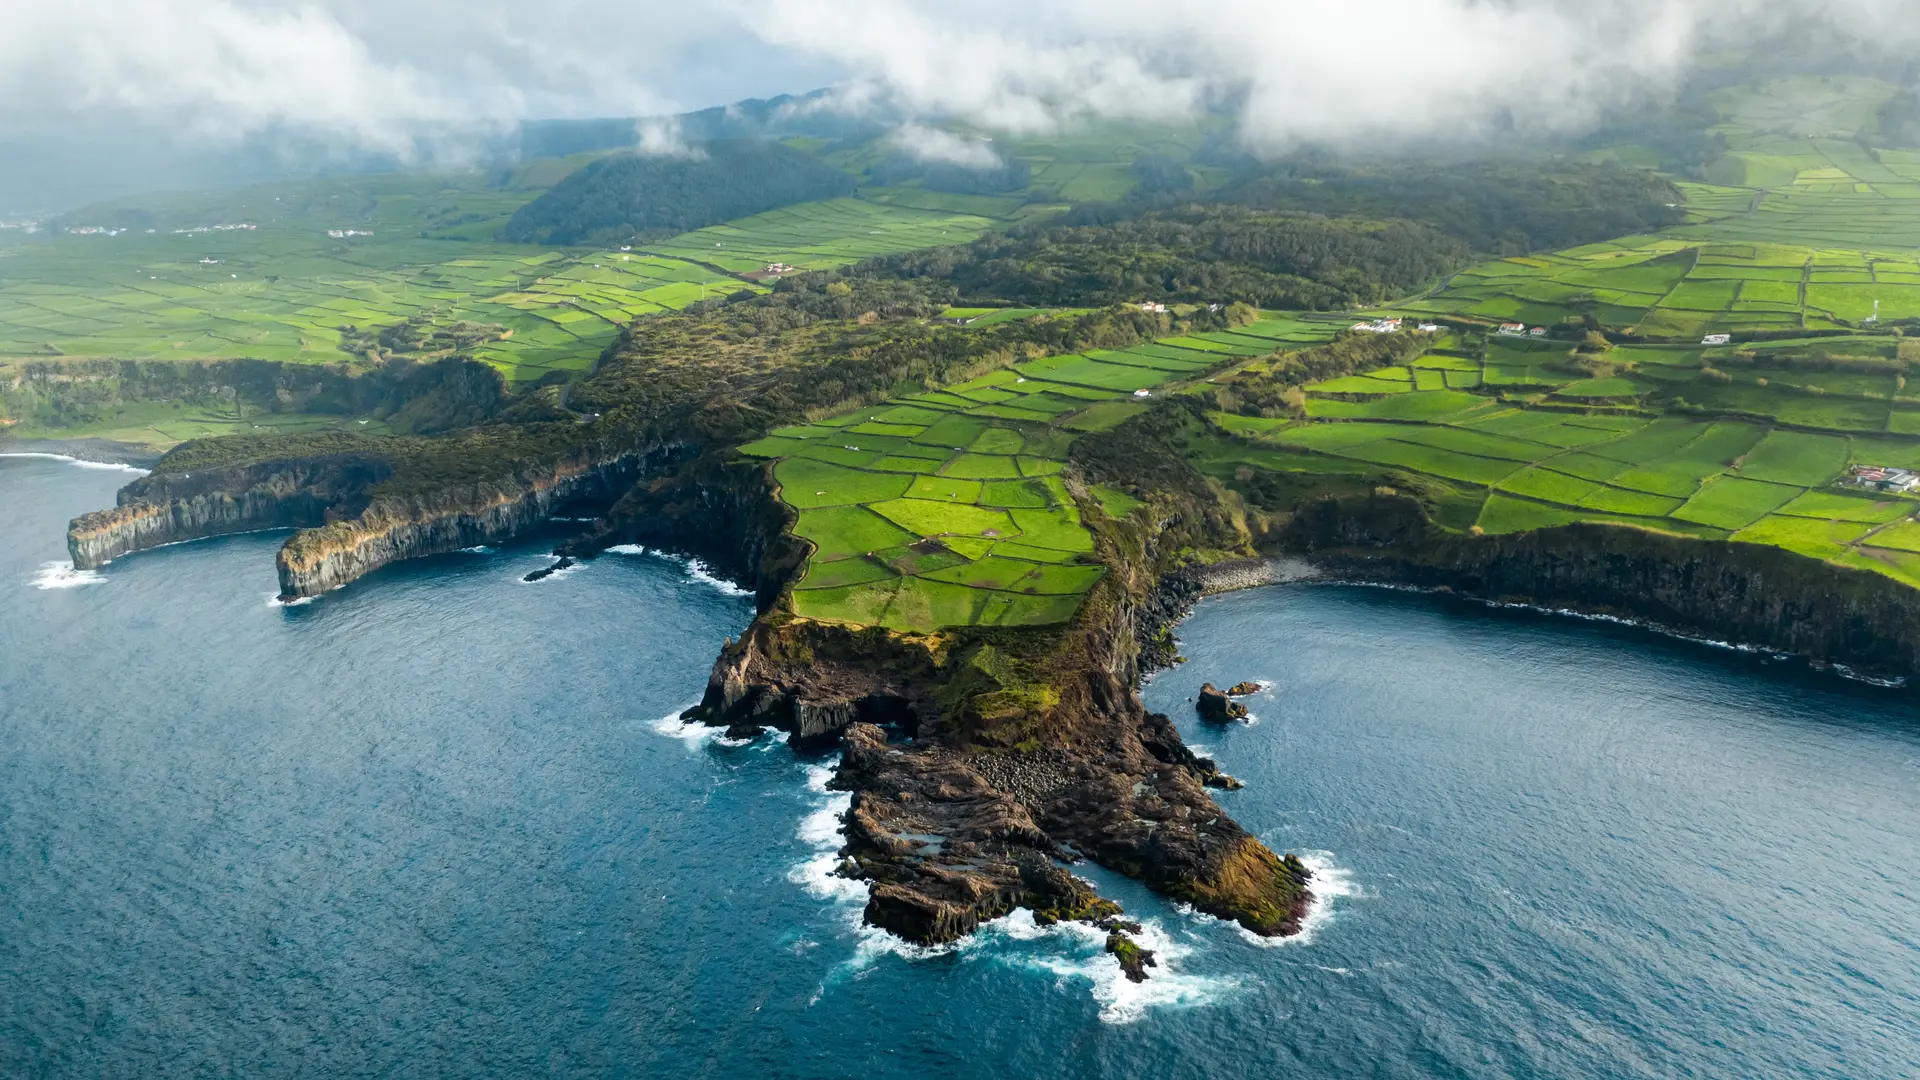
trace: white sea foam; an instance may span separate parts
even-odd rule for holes
[[[707,585],[726,595],[735,596],[753,596],[753,592],[727,580],[717,577],[710,573],[710,568],[699,560],[690,558],[685,560],[689,578],[692,581]]]
[[[288,600],[283,600],[278,593],[268,593],[266,597],[267,606],[271,608],[289,608],[310,604],[314,598],[310,596],[298,597]]]
[[[1051,974],[1062,991],[1084,984],[1100,1007],[1100,1020],[1120,1025],[1140,1019],[1149,1008],[1206,1005],[1239,988],[1238,978],[1197,976],[1177,971],[1178,961],[1191,953],[1191,946],[1173,940],[1155,921],[1147,921],[1134,940],[1154,953],[1157,965],[1145,983],[1132,983],[1105,949],[1106,932],[1082,922],[1039,926],[1028,909],[1018,909],[958,941],[932,946],[914,944],[863,922],[863,911],[870,894],[868,884],[836,875],[844,840],[844,816],[851,804],[851,794],[828,790],[835,769],[823,764],[803,765],[808,790],[817,796],[813,810],[801,819],[795,833],[814,853],[790,869],[788,879],[815,897],[838,906],[855,942],[853,954],[835,968],[812,999],[817,1002],[830,984],[861,973],[889,956],[909,962],[957,956],[967,963],[985,958],[1017,968]]]
[[[684,721],[680,718],[685,711],[694,707],[699,702],[690,702],[687,706],[666,715],[653,722],[651,726],[655,732],[680,740],[692,749],[717,741],[721,738],[724,729],[714,727],[694,721]]]
[[[1866,674],[1839,663],[1833,663],[1832,667],[1835,673],[1844,678],[1884,688],[1904,688],[1908,683],[1907,678],[1898,676],[1885,677]]]
[[[460,549],[460,553],[480,555],[492,554],[496,550],[489,546],[482,544]]]
[[[1100,1007],[1099,1018],[1108,1024],[1127,1024],[1141,1019],[1150,1008],[1194,1007],[1212,1004],[1239,990],[1243,980],[1234,976],[1203,976],[1178,971],[1178,962],[1192,954],[1192,946],[1174,939],[1154,920],[1142,921],[1142,931],[1132,936],[1139,946],[1154,953],[1155,964],[1144,983],[1129,981],[1115,959],[1104,951],[1107,933],[1084,923],[1060,923],[1045,928],[1036,924],[1030,912],[1021,909],[980,929],[984,942],[995,958],[1016,966],[1052,973],[1060,990],[1084,983]]]
[[[76,570],[70,562],[55,561],[44,563],[31,582],[34,587],[41,590],[64,589],[105,583],[106,577],[95,570]]]
[[[853,801],[850,793],[829,791],[827,786],[834,774],[834,768],[819,764],[805,764],[806,788],[817,796],[814,809],[802,818],[796,830],[796,837],[813,850],[813,855],[789,868],[788,879],[816,898],[844,905],[855,912],[855,923],[868,898],[867,883],[842,877],[833,873],[839,862],[838,850],[844,843],[844,816]]]
[[[68,463],[81,468],[109,471],[120,471],[142,476],[148,475],[149,470],[122,463],[96,462],[55,453],[39,452],[0,452],[0,458],[15,458],[53,460]]]
[[[753,591],[741,587],[735,583],[716,576],[711,571],[711,567],[698,559],[650,549],[638,544],[623,544],[604,549],[609,553],[625,555],[648,555],[680,564],[686,570],[689,582],[705,585],[731,596],[753,596]]]

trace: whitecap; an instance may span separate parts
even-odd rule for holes
[[[120,471],[142,476],[149,475],[149,470],[123,463],[101,462],[87,460],[61,454],[44,452],[0,452],[0,458],[14,458],[52,460],[68,463],[81,468],[108,471]]]
[[[1099,1008],[1099,1019],[1108,1024],[1128,1024],[1139,1020],[1152,1008],[1189,1008],[1210,1005],[1239,990],[1243,980],[1234,976],[1204,976],[1178,971],[1178,962],[1192,954],[1192,947],[1169,936],[1155,920],[1142,921],[1140,933],[1131,935],[1140,947],[1153,953],[1156,963],[1143,983],[1128,980],[1114,957],[1105,952],[1106,932],[1084,923],[1068,922],[1041,928],[1026,909],[1018,909],[1007,917],[985,925],[977,932],[999,961],[1053,974],[1060,989],[1085,983]],[[1031,942],[1049,946],[1048,952],[1035,954]]]
[[[288,608],[306,605],[313,601],[314,597],[309,596],[297,597],[290,599],[282,599],[279,593],[269,593],[266,597],[267,607],[272,608]]]
[[[604,549],[609,553],[625,555],[647,555],[681,564],[686,570],[689,582],[707,585],[729,596],[752,596],[754,591],[740,587],[735,583],[714,575],[710,566],[699,559],[646,548],[638,544],[623,544]]]
[[[803,842],[817,851],[836,851],[844,842],[842,833],[844,816],[850,807],[852,799],[851,794],[842,792],[833,794],[820,806],[803,818],[795,834]]]
[[[495,549],[489,546],[483,544],[468,547],[460,549],[460,553],[467,554],[481,555],[492,554]]]
[[[732,582],[713,575],[708,566],[697,559],[685,559],[690,581],[710,586],[725,595],[734,596],[754,596],[753,591],[743,588]]]
[[[723,734],[723,729],[695,721],[682,720],[682,715],[699,703],[694,702],[655,721],[649,726],[657,733],[681,740],[691,749],[719,740]]]
[[[42,564],[42,568],[30,581],[35,588],[42,590],[64,589],[105,583],[106,577],[96,570],[76,570],[71,562],[55,561]]]

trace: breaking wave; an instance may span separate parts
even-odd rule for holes
[[[96,570],[76,570],[71,562],[55,561],[44,564],[31,580],[33,587],[42,590],[64,589],[105,583],[106,577]]]
[[[754,591],[742,588],[737,584],[714,575],[710,567],[699,559],[647,548],[638,544],[622,544],[605,549],[607,553],[633,556],[648,555],[682,565],[686,570],[689,582],[705,585],[729,596],[752,596]]]
[[[141,476],[148,475],[149,470],[122,463],[98,462],[78,458],[67,455],[45,452],[0,452],[0,458],[16,458],[50,460],[64,462],[82,468],[107,471],[119,471]]]
[[[869,896],[868,884],[835,875],[844,838],[844,816],[852,802],[851,794],[827,789],[835,770],[823,764],[804,765],[808,790],[816,795],[814,808],[801,819],[795,834],[813,853],[791,868],[787,877],[810,895],[837,905],[855,941],[853,953],[830,973],[812,999],[817,1002],[829,987],[864,971],[889,956],[913,963],[937,957],[958,957],[964,962],[989,961],[1014,968],[1051,975],[1062,992],[1084,985],[1099,1008],[1099,1018],[1110,1025],[1137,1022],[1152,1007],[1200,1007],[1223,999],[1242,986],[1239,977],[1194,975],[1177,971],[1178,962],[1192,953],[1192,946],[1172,938],[1155,920],[1143,920],[1135,941],[1155,954],[1157,964],[1144,984],[1131,982],[1105,947],[1107,932],[1082,922],[1040,926],[1024,907],[982,926],[973,934],[956,942],[930,946],[911,943],[864,922],[863,911]]]

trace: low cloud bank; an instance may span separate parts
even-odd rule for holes
[[[20,0],[0,6],[0,140],[87,124],[141,124],[186,139],[238,141],[265,131],[290,131],[402,156],[418,154],[423,131],[503,125],[532,116],[658,115],[724,100],[834,83],[831,108],[907,118],[896,139],[914,157],[985,168],[998,162],[989,147],[942,133],[923,121],[953,116],[993,129],[1035,133],[1090,119],[1173,121],[1228,107],[1254,147],[1392,136],[1579,129],[1611,111],[1664,100],[1705,52],[1775,34],[1798,21],[1827,28],[1875,55],[1912,47],[1920,34],[1904,0],[1212,0],[1203,13],[1163,0],[966,0],[724,0],[706,5],[580,0]],[[670,128],[646,129],[636,139],[652,152],[685,152]]]

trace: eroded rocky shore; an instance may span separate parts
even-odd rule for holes
[[[838,873],[869,885],[867,921],[917,943],[949,942],[1020,906],[1045,920],[1080,919],[1108,930],[1110,950],[1132,978],[1147,978],[1151,959],[1133,943],[1121,911],[1068,868],[1083,859],[1138,879],[1164,895],[1265,936],[1296,933],[1312,902],[1312,874],[1297,858],[1273,853],[1222,810],[1210,791],[1239,785],[1185,746],[1171,719],[1143,708],[1136,692],[1143,674],[1177,661],[1172,629],[1204,594],[1319,577],[1407,585],[1631,618],[1687,634],[1743,641],[1879,673],[1906,675],[1920,667],[1920,597],[1867,575],[1755,545],[1702,541],[1621,527],[1578,525],[1494,538],[1451,533],[1433,526],[1418,501],[1391,493],[1318,498],[1271,522],[1256,544],[1268,554],[1201,562],[1191,552],[1220,536],[1193,499],[1155,502],[1115,522],[1081,499],[1108,572],[1074,622],[1058,627],[910,634],[816,622],[792,616],[783,599],[808,555],[765,465],[715,454],[689,461],[659,451],[522,468],[514,482],[475,483],[404,501],[375,494],[387,475],[381,462],[347,456],[258,462],[214,471],[161,471],[127,486],[116,508],[77,519],[70,535],[76,566],[92,566],[143,547],[252,528],[300,528],[280,554],[283,589],[290,597],[319,594],[388,562],[506,538],[547,520],[563,504],[589,495],[608,509],[559,554],[584,559],[614,544],[638,542],[695,555],[755,589],[760,612],[746,634],[722,648],[702,700],[687,716],[742,737],[779,728],[798,746],[843,750],[832,785],[853,795]]]

